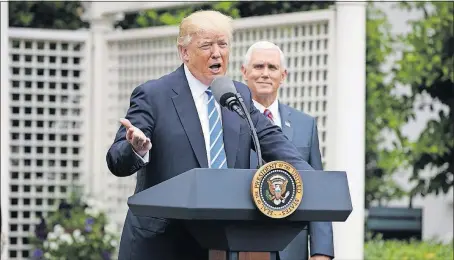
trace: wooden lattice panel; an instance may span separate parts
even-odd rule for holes
[[[38,215],[54,210],[60,199],[67,199],[72,185],[80,185],[83,175],[84,154],[86,134],[87,112],[84,107],[86,85],[84,75],[86,69],[85,36],[78,34],[73,34],[35,30],[10,29],[9,48],[10,89],[9,116],[10,153],[4,162],[9,164],[9,245],[8,259],[27,259],[31,256],[28,241],[38,220]]]

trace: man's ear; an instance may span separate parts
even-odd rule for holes
[[[182,46],[178,46],[179,51],[182,59],[184,60],[182,61],[188,62],[189,60],[189,56],[188,49]]]
[[[241,67],[241,71],[243,78],[244,81],[247,82],[246,72],[247,72],[245,67],[244,66],[243,64]]]
[[[286,69],[281,73],[281,80],[280,84],[282,85],[285,81],[288,75],[288,73]]]

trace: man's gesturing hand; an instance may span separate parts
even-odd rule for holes
[[[120,119],[121,124],[127,129],[126,136],[127,141],[131,144],[133,148],[136,153],[143,157],[151,148],[152,146],[150,139],[145,136],[143,132],[139,129],[133,126],[129,120],[127,119],[122,119],[124,118]]]

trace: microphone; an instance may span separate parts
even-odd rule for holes
[[[212,81],[211,86],[212,93],[216,101],[222,106],[232,111],[237,113],[241,118],[245,119],[247,123],[252,134],[253,143],[257,154],[258,160],[258,169],[263,165],[263,163],[260,146],[256,131],[251,119],[250,114],[245,105],[243,99],[236,89],[233,82],[229,77],[225,76],[218,76]]]
[[[236,88],[235,88],[232,80],[225,76],[221,76],[214,79],[211,84],[211,89],[214,97],[218,103],[222,106],[227,108],[232,111],[236,112],[238,115],[244,119],[246,119],[245,111],[243,111],[236,95],[237,93]]]

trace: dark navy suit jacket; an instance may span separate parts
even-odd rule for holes
[[[319,146],[319,141],[316,120],[307,114],[279,102],[279,112],[281,119],[283,132],[286,136],[296,147],[303,158],[316,170],[323,170],[321,156]],[[311,242],[310,247],[310,251],[311,255],[318,254],[326,255],[334,258],[334,250],[332,224],[329,222],[311,222],[309,225],[309,234]],[[304,230],[289,244],[285,250],[279,253],[280,260],[308,260],[308,231]],[[257,154],[252,149],[251,154],[251,168],[257,168]]]
[[[129,176],[137,172],[137,181],[135,193],[139,192],[191,169],[208,167],[204,138],[198,114],[195,105],[182,65],[177,70],[156,80],[151,80],[135,88],[131,95],[130,104],[126,117],[136,127],[142,130],[146,136],[151,139],[152,145],[149,155],[149,161],[146,165],[134,152],[131,146],[125,139],[126,129],[121,125],[116,135],[114,142],[108,151],[106,158],[109,169],[116,176]],[[172,220],[157,218],[135,216],[128,210],[120,244],[119,260],[204,260],[208,258],[206,250],[201,248],[185,230],[182,223]],[[311,166],[303,159],[297,149],[285,136],[279,127],[272,124],[254,107],[248,87],[241,83],[235,82],[236,89],[242,96],[251,115],[252,120],[256,128],[264,159],[268,161],[277,160],[287,161],[300,170],[312,170]],[[250,151],[253,146],[251,137],[247,123],[235,113],[222,108],[222,118],[224,134],[224,142],[228,168],[248,169],[250,165]],[[170,190],[166,196],[172,195]]]

